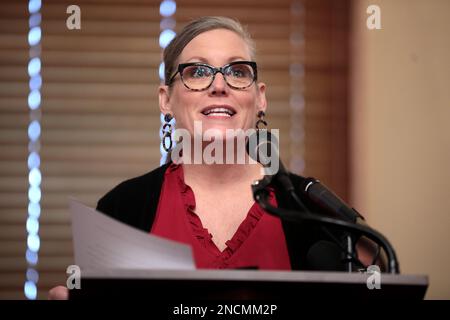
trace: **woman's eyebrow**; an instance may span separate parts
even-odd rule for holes
[[[208,59],[205,58],[200,56],[195,56],[190,58],[185,62],[199,62],[203,63],[210,64]],[[241,56],[233,56],[227,59],[227,63],[229,63],[234,61],[249,60]]]
[[[190,58],[189,59],[185,61],[188,62],[197,62],[208,63],[208,60],[205,58],[199,56],[195,56]]]
[[[230,58],[229,57],[228,62],[239,61],[246,61],[251,59],[248,59],[241,56],[234,56]]]

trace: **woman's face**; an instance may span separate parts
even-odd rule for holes
[[[254,83],[244,90],[237,90],[228,86],[221,73],[217,73],[211,86],[203,91],[191,91],[183,85],[179,74],[175,77],[171,90],[166,86],[161,86],[159,92],[160,108],[163,113],[171,113],[176,119],[177,128],[184,128],[194,135],[194,121],[201,121],[203,131],[210,129],[218,129],[224,138],[226,129],[241,129],[245,130],[254,127],[258,111],[266,109],[265,87],[264,83]],[[224,29],[217,29],[202,33],[190,41],[179,56],[178,63],[199,62],[208,64],[215,67],[221,67],[233,61],[251,60],[249,49],[246,43],[237,33]],[[216,114],[209,115],[204,111],[213,107],[218,107],[231,109],[235,114],[231,116]]]

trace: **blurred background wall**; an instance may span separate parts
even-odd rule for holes
[[[420,0],[355,1],[352,13],[351,62],[352,75],[351,80],[351,180],[350,185],[353,205],[366,214],[371,225],[384,232],[396,248],[402,273],[429,274],[431,283],[427,298],[450,298],[450,278],[448,271],[450,260],[450,149],[450,39],[448,35],[450,31],[450,2],[445,0],[420,1]],[[381,7],[382,30],[368,30],[365,26],[366,17],[363,13],[371,3]]]
[[[445,126],[448,115],[448,75],[444,71],[449,49],[444,30],[449,24],[444,17],[447,1],[391,1],[327,0],[261,0],[197,1],[179,0],[172,20],[161,24],[160,0],[79,0],[76,4],[81,8],[81,30],[68,30],[66,25],[68,1],[46,0],[40,9],[42,34],[40,48],[42,83],[39,145],[42,195],[40,201],[38,262],[34,264],[26,260],[29,175],[28,169],[30,112],[27,101],[30,90],[27,69],[31,54],[27,38],[29,30],[28,1],[6,0],[0,8],[0,297],[24,299],[24,285],[27,280],[36,280],[36,274],[26,271],[34,268],[38,273],[36,298],[45,300],[49,287],[65,283],[67,266],[74,263],[67,203],[70,195],[91,206],[105,193],[121,181],[147,172],[159,165],[160,118],[156,93],[161,53],[159,42],[161,28],[169,26],[178,31],[191,19],[206,15],[223,15],[236,18],[246,25],[256,41],[260,79],[268,84],[268,119],[270,127],[280,129],[281,155],[292,171],[307,176],[315,176],[366,215],[369,222],[389,237],[398,251],[403,273],[430,273],[432,284],[428,297],[450,298],[449,283],[444,261],[448,261],[448,252],[434,249],[450,243],[445,231],[449,228],[446,191],[448,171],[444,166],[449,160],[449,133]],[[368,31],[366,25],[368,4],[379,4],[383,30]]]

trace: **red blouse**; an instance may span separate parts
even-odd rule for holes
[[[169,239],[191,245],[197,268],[250,268],[280,270],[290,270],[291,268],[286,242],[280,219],[265,212],[258,204],[254,203],[247,215],[231,239],[226,242],[227,247],[221,252],[212,240],[212,235],[204,228],[198,215],[194,213],[195,206],[195,197],[191,188],[184,183],[183,167],[181,165],[171,164],[166,171],[158,207],[151,233]],[[270,203],[276,207],[276,200],[272,190],[269,199]]]

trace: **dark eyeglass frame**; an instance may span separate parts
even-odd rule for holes
[[[183,84],[186,88],[192,91],[202,91],[206,90],[211,86],[215,79],[216,73],[221,73],[224,77],[224,79],[228,86],[234,89],[238,90],[242,90],[250,87],[253,83],[257,81],[257,66],[256,62],[252,61],[234,61],[221,67],[217,68],[205,63],[194,62],[190,63],[183,63],[178,65],[178,69],[172,76],[167,83],[167,85],[171,85],[173,82],[177,74],[179,74]],[[202,66],[211,69],[212,73],[212,78],[210,84],[206,87],[202,89],[193,89],[187,86],[185,83],[182,75],[185,68],[189,67],[191,66]],[[243,64],[248,65],[252,68],[253,72],[253,78],[252,82],[248,85],[244,87],[236,87],[228,83],[227,77],[224,72],[228,67],[238,64]]]

